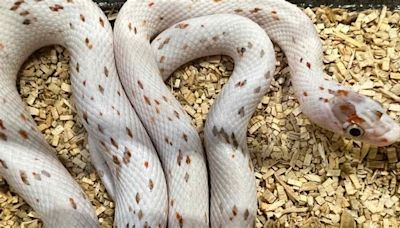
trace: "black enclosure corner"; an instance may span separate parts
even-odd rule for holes
[[[289,0],[289,2],[296,4],[301,7],[315,7],[324,5],[325,6],[337,7],[350,9],[355,10],[359,10],[373,8],[380,8],[384,6],[384,5],[391,9],[395,10],[396,9],[400,9],[400,0]],[[117,10],[124,4],[125,0],[93,0],[104,10],[116,9]]]

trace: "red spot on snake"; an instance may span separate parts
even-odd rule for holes
[[[170,202],[170,206],[173,207],[174,205],[175,200],[173,199],[171,199]]]
[[[125,150],[123,158],[123,162],[126,164],[128,164],[130,161],[131,155],[132,157],[130,150],[126,147],[125,146]]]
[[[339,107],[341,111],[346,112],[354,112],[354,108],[353,108],[348,105],[340,105],[340,107]]]
[[[183,158],[181,150],[180,149],[177,157],[177,163],[180,167],[181,165],[181,161],[182,163]]]
[[[140,194],[138,193],[136,193],[135,198],[137,204],[139,204],[141,199]]]
[[[114,155],[112,157],[113,161],[116,165],[120,166],[121,164],[118,157]]]
[[[24,11],[19,14],[22,16],[26,16],[30,14],[30,12],[28,11]]]
[[[191,159],[190,156],[187,156],[186,160],[186,164],[190,165],[189,164],[191,163]]]
[[[185,182],[187,183],[189,178],[189,174],[187,172],[184,177]]]
[[[55,12],[57,12],[64,9],[64,7],[58,4],[53,5],[55,6],[51,6],[49,7],[50,9],[51,10]]]
[[[104,70],[103,70],[106,77],[110,76],[109,75],[109,71],[107,67],[105,66],[104,65]]]
[[[19,0],[21,1],[16,1],[12,7],[11,6],[10,10],[15,11],[19,8],[22,3],[24,3],[24,0]]]
[[[83,86],[87,87],[86,86],[86,80],[85,80],[82,82]]]
[[[263,50],[261,50],[260,53],[260,58],[261,58],[265,55],[265,51]]]
[[[98,88],[101,94],[104,94],[104,88],[100,85],[98,85]]]
[[[183,132],[182,138],[187,142],[188,142],[188,136],[184,133]]]
[[[244,106],[239,109],[238,114],[240,117],[244,117],[245,115],[245,113]]]
[[[215,136],[219,135],[219,132],[216,126],[213,126],[212,132],[214,136]]]
[[[7,141],[7,137],[4,133],[0,132],[0,139],[4,141]]]
[[[137,82],[138,86],[142,89],[144,89],[142,82],[139,80]]]
[[[311,69],[311,65],[308,61],[306,64],[309,69]]]
[[[247,220],[249,216],[249,211],[247,208],[244,213],[244,220]]]
[[[20,170],[19,174],[20,172],[20,177],[22,181],[25,185],[30,185],[30,183],[29,183],[27,175],[25,171]]]
[[[257,13],[262,10],[259,8],[255,8],[252,10],[250,10],[250,13],[255,14],[253,13]]]
[[[355,113],[354,113],[348,117],[348,121],[353,123],[360,124],[366,121],[360,117]]]
[[[238,210],[236,206],[235,205],[232,209],[232,213],[234,217],[235,216],[237,215],[237,210]]]
[[[160,105],[160,102],[159,101],[155,99],[154,102],[158,105]]]
[[[49,178],[51,177],[50,173],[44,170],[43,171],[42,169],[41,174]]]
[[[243,48],[237,48],[237,51],[240,56],[243,57],[245,52],[246,52],[246,48],[242,47]]]
[[[148,168],[149,167],[149,163],[150,162],[146,161],[144,163],[145,168]]]
[[[178,220],[180,227],[183,227],[183,219],[181,214],[177,212],[176,213],[176,219]]]
[[[303,93],[304,96],[308,96],[308,94],[305,90]]]
[[[234,133],[232,132],[231,136],[232,142],[233,145],[235,149],[237,149],[239,145],[239,144],[236,138]]]
[[[341,96],[346,96],[350,93],[348,91],[344,90],[337,90],[337,94]]]
[[[247,80],[242,80],[244,81],[240,81],[235,84],[235,87],[244,87],[247,82]]]
[[[23,20],[22,24],[27,25],[28,25],[32,22],[28,19],[24,19],[24,22]]]
[[[78,73],[79,73],[80,67],[79,63],[77,61],[76,66],[75,68]]]
[[[152,7],[154,4],[154,2],[150,2],[148,5],[150,7]]]
[[[24,139],[28,139],[29,137],[28,133],[26,131],[22,130],[19,131],[20,136]]]
[[[72,207],[72,208],[76,210],[77,209],[77,205],[73,198],[69,198],[69,201]]]
[[[259,93],[261,90],[261,86],[257,87],[255,90],[254,88],[254,93]]]
[[[128,27],[129,31],[132,31],[132,25],[130,21],[128,24]]]
[[[166,57],[165,56],[161,56],[160,59],[160,61],[158,62],[163,63]]]
[[[163,48],[164,46],[170,42],[170,38],[169,37],[167,38],[160,44],[158,48],[159,50]]]
[[[103,27],[105,26],[104,20],[100,17],[99,18],[99,22],[102,28]]]
[[[21,119],[23,122],[27,122],[28,120],[28,119],[22,112],[20,115]]]
[[[80,20],[83,22],[85,22],[85,16],[81,14],[80,15]]]
[[[138,215],[138,219],[141,220],[142,219],[144,215],[142,210],[139,210]]]
[[[167,97],[163,96],[162,97],[165,102],[169,102],[168,101]]]
[[[322,92],[324,89],[324,87],[320,86],[319,88]]]
[[[40,181],[42,180],[40,174],[36,173],[37,172],[32,172],[33,177],[37,180]]]
[[[0,120],[0,129],[5,130],[7,129],[5,127],[2,120]]]
[[[244,11],[241,9],[235,9],[234,12],[236,13],[240,13]]]
[[[113,145],[117,150],[119,146],[118,145],[115,140],[111,137],[110,140],[112,145]]]
[[[152,179],[149,179],[149,181],[148,186],[151,191],[154,187],[154,183]]]
[[[88,121],[88,116],[87,112],[83,112],[83,118],[86,123],[89,124]]]
[[[180,116],[179,113],[175,110],[174,109],[174,114],[178,120],[179,118],[180,120]]]
[[[6,162],[1,159],[0,160],[0,164],[4,169],[8,169],[8,166],[7,166]]]
[[[170,145],[172,146],[173,144],[169,139],[168,137],[165,137],[165,142]]]
[[[126,127],[126,131],[129,137],[132,138],[133,138],[133,136],[132,132],[130,128]]]
[[[279,20],[279,18],[276,11],[271,11],[272,17],[274,20]]]
[[[303,58],[300,58],[300,63],[304,62],[303,61]]]
[[[324,102],[324,103],[328,103],[330,101],[326,98],[319,97],[321,98],[318,99]]]
[[[383,113],[379,111],[376,111],[375,114],[378,120],[379,119],[382,117]]]
[[[90,41],[89,38],[86,38],[85,41],[86,46],[90,49],[94,48],[93,47],[93,45]]]
[[[151,106],[151,102],[149,98],[146,96],[144,96],[144,99],[146,104]]]
[[[104,131],[101,125],[99,123],[98,126],[98,131],[102,134],[104,134]]]
[[[175,26],[175,28],[184,29],[188,27],[190,25],[184,22],[182,22],[178,24]]]

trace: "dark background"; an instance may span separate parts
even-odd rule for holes
[[[390,9],[400,9],[400,0],[287,0],[302,7],[315,7],[323,5],[327,6],[336,7],[347,8],[355,10],[358,10],[372,8],[381,8],[384,4]],[[126,0],[93,0],[104,10],[113,9],[119,9],[123,4]]]

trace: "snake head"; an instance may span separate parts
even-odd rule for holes
[[[329,103],[331,107],[332,113],[336,120],[336,125],[342,129],[337,129],[340,131],[347,137],[379,146],[386,146],[400,140],[400,125],[388,115],[385,112],[380,104],[373,100],[367,97],[350,90],[341,88],[334,91],[333,90],[329,91],[332,96]]]

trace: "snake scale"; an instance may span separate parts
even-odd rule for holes
[[[25,107],[16,88],[16,76],[21,65],[28,56],[41,47],[57,44],[66,47],[72,56],[70,62],[73,99],[79,115],[88,134],[89,148],[93,165],[104,174],[102,180],[116,204],[115,227],[252,227],[257,209],[253,169],[246,144],[246,126],[258,103],[269,87],[275,68],[275,57],[271,40],[282,48],[288,60],[292,85],[303,112],[313,123],[341,135],[379,146],[385,146],[400,140],[400,126],[386,114],[379,103],[325,78],[322,62],[322,46],[313,24],[299,8],[283,0],[128,0],[119,12],[113,31],[104,13],[91,0],[3,0],[0,5],[0,173],[12,188],[30,204],[48,227],[98,227],[99,223],[93,207],[81,189],[56,157],[53,150],[46,142]],[[212,106],[205,125],[204,146],[189,117],[163,82],[179,66],[197,57],[221,54],[230,55],[235,61],[234,72]]]

